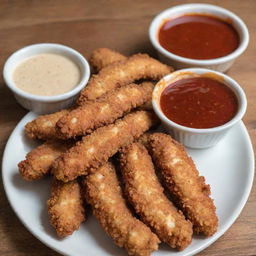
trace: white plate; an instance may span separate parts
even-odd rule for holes
[[[17,166],[18,162],[24,159],[27,152],[36,146],[36,143],[27,138],[24,133],[24,125],[36,117],[36,115],[30,112],[22,119],[14,130],[7,143],[3,157],[2,170],[3,182],[7,196],[14,211],[26,227],[41,241],[53,249],[65,255],[74,256],[88,255],[92,256],[115,255],[121,256],[126,254],[125,250],[117,248],[111,240],[103,231],[93,216],[89,216],[89,219],[85,223],[81,225],[80,229],[71,236],[65,239],[58,239],[48,220],[46,201],[49,197],[50,185],[50,179],[46,179],[34,182],[29,182],[23,181],[18,172]],[[189,149],[188,151],[194,160],[201,174],[205,176],[206,180],[211,186],[212,196],[215,202],[219,219],[219,227],[217,233],[213,236],[209,238],[204,238],[194,235],[192,244],[182,252],[177,252],[162,244],[159,250],[152,255],[156,256],[171,255],[179,256],[192,255],[202,250],[210,245],[217,239],[229,228],[239,215],[246,202],[250,192],[252,185],[254,173],[254,156],[251,142],[245,127],[241,121],[237,126],[233,128],[221,142],[216,146],[212,148],[204,150],[195,150]]]

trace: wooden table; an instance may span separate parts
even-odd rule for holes
[[[147,52],[154,56],[155,52],[148,39],[148,27],[153,17],[163,9],[182,3],[190,3],[194,1],[156,1],[152,0],[138,1],[104,1],[60,0],[34,1],[24,0],[8,1],[0,0],[0,66],[1,70],[6,59],[11,53],[26,45],[43,42],[52,42],[64,44],[75,48],[87,57],[96,47],[108,47],[113,48],[127,55],[139,52]],[[248,101],[248,108],[244,120],[254,145],[256,145],[256,120],[255,116],[256,82],[256,56],[255,52],[256,32],[256,1],[252,0],[239,1],[235,0],[199,1],[219,5],[236,13],[246,22],[250,32],[250,43],[248,49],[237,61],[228,73],[232,77],[239,82],[246,92]],[[15,215],[6,198],[2,183],[0,189],[0,255],[7,256],[31,256],[60,255],[47,247],[28,232]],[[240,216],[228,231],[217,241],[198,255],[214,255],[218,256],[225,255],[256,255],[256,190],[254,186],[248,201]],[[0,83],[0,143],[1,157],[7,140],[13,129],[27,111],[18,105],[10,92],[5,86],[2,77]]]

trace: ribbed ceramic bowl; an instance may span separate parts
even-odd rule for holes
[[[245,24],[238,16],[231,12],[223,8],[214,5],[206,4],[186,4],[182,5],[179,5],[165,10],[156,16],[152,21],[149,30],[149,37],[152,44],[157,51],[160,60],[163,62],[175,67],[177,69],[195,67],[199,67],[212,69],[221,72],[225,72],[231,67],[235,60],[237,58],[244,52],[248,45],[249,39],[249,35],[248,30]],[[240,45],[236,50],[229,54],[223,57],[213,59],[205,60],[200,60],[187,58],[179,56],[168,51],[160,45],[158,38],[158,33],[160,28],[164,21],[173,18],[191,13],[196,14],[208,14],[224,20],[228,20],[238,32],[240,39]]]
[[[239,84],[230,77],[221,73],[207,69],[197,68],[190,69],[183,69],[172,73],[166,76],[159,81],[154,88],[152,100],[153,108],[155,112],[162,122],[163,125],[168,132],[178,141],[184,145],[191,148],[206,148],[211,147],[217,144],[228,131],[233,127],[241,120],[245,113],[247,105],[247,102],[245,94]],[[238,110],[235,116],[228,122],[223,125],[217,127],[204,129],[200,129],[183,126],[172,121],[165,116],[161,109],[160,102],[160,98],[164,89],[169,85],[174,82],[181,79],[193,77],[200,77],[200,76],[212,78],[220,81],[230,88],[235,94],[238,100]]]

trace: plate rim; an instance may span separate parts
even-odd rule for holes
[[[246,204],[248,200],[253,184],[255,168],[255,162],[254,151],[251,139],[245,125],[242,120],[238,124],[241,128],[241,130],[246,139],[248,151],[249,165],[248,170],[249,168],[249,174],[247,178],[247,186],[245,187],[243,195],[240,202],[237,206],[235,210],[229,219],[220,230],[218,230],[216,234],[209,239],[202,245],[195,249],[191,252],[184,253],[183,256],[187,256],[196,254],[203,250],[212,244],[224,234],[232,225],[240,215]],[[19,130],[22,123],[26,118],[32,115],[39,116],[35,113],[31,111],[22,117],[13,130],[11,134],[8,139],[3,152],[2,159],[2,182],[6,197],[12,209],[18,218],[27,230],[42,243],[53,250],[61,254],[66,256],[70,256],[69,254],[53,245],[52,242],[39,235],[28,225],[26,223],[23,219],[20,213],[15,209],[14,204],[15,204],[12,200],[9,194],[9,190],[6,183],[7,175],[3,174],[7,171],[4,171],[5,167],[5,162],[7,157],[6,155],[11,142],[16,134],[16,131]]]

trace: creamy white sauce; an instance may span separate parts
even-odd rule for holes
[[[48,53],[36,55],[25,60],[18,65],[14,71],[13,76],[13,80],[17,87],[29,93],[37,95],[50,96],[62,94],[67,92],[71,90],[79,84],[81,78],[81,74],[78,65],[68,58],[64,56],[56,54]]]

